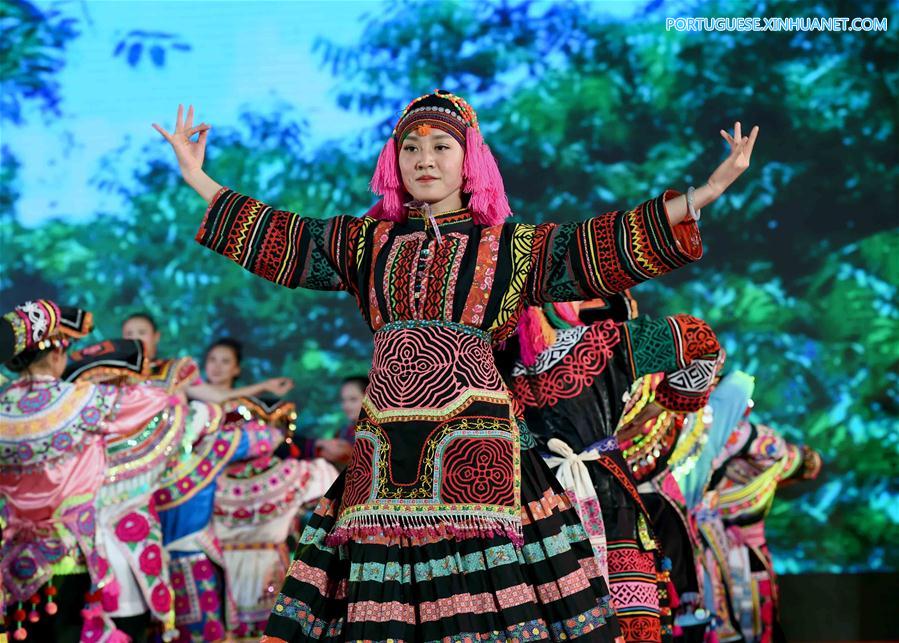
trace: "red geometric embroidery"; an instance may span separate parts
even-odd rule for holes
[[[387,335],[376,333],[373,364],[370,374],[371,383],[367,393],[369,399],[380,410],[400,408],[434,409],[443,407],[469,389],[503,390],[502,381],[495,367],[489,344],[473,335],[456,332],[440,326],[429,326],[420,328],[391,330]]]
[[[346,478],[346,484],[343,497],[343,505],[350,506],[361,504],[367,501],[372,489],[373,480],[374,448],[372,441],[366,438],[359,438],[354,443],[352,461],[348,468]]]
[[[444,236],[440,244],[435,243],[430,245],[435,255],[427,270],[426,282],[422,284],[421,293],[423,300],[420,318],[429,320],[448,319],[452,317],[452,308],[455,292],[455,286],[461,260],[468,242],[468,236],[451,233]]]
[[[544,372],[533,375],[529,373],[523,376],[513,377],[513,389],[515,396],[528,406],[535,407],[551,407],[557,405],[560,400],[576,398],[587,388],[593,384],[594,378],[603,372],[612,354],[612,350],[620,341],[621,337],[618,325],[609,319],[601,323],[591,325],[576,344],[571,348],[569,353]]]
[[[651,616],[633,616],[619,615],[619,622],[622,635],[627,643],[659,643],[661,640],[660,618]]]
[[[613,574],[618,573],[638,573],[649,574],[654,577],[656,573],[654,558],[651,552],[643,552],[638,549],[635,542],[632,547],[620,548],[624,543],[620,542],[610,543],[616,546],[609,553],[609,572]]]
[[[720,345],[716,335],[705,321],[690,315],[680,314],[667,317],[675,336],[681,340],[676,344],[682,349],[677,356],[678,365],[682,368],[694,360],[704,356],[717,355],[720,350]]]
[[[289,238],[292,214],[283,211],[276,211],[271,213],[268,224],[261,232],[262,238],[255,263],[255,269],[259,275],[270,281],[287,284],[287,280],[280,280],[276,279],[282,267],[289,244],[283,241]],[[292,273],[292,270],[285,270],[284,275]],[[296,255],[291,263],[295,265]]]
[[[584,273],[589,276],[599,273],[602,282],[594,285],[593,292],[597,294],[620,292],[634,285],[636,281],[632,275],[628,273],[622,263],[623,256],[613,250],[620,247],[616,242],[615,233],[616,222],[621,213],[611,212],[591,219],[581,225],[577,236],[578,248]],[[597,257],[599,265],[595,271],[590,269],[592,262],[588,261],[592,253]],[[640,226],[638,231],[635,225],[634,236],[645,237],[646,231]],[[642,222],[642,218],[635,218],[634,223]]]
[[[388,304],[388,321],[411,319],[415,318],[413,291],[412,283],[417,269],[416,263],[420,254],[421,247],[426,238],[425,233],[413,233],[395,239],[388,256],[383,278],[383,288]]]
[[[448,503],[469,503],[473,502],[487,504],[506,505],[514,503],[514,463],[508,440],[479,437],[453,439],[444,450],[443,461],[445,466],[441,490],[441,500]]]

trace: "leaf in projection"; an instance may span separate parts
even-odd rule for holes
[[[128,49],[127,61],[130,66],[134,67],[138,64],[142,50],[143,45],[139,42],[133,42]]]
[[[164,66],[165,60],[165,50],[159,45],[153,45],[150,49],[150,55],[153,62],[155,66],[160,67]]]

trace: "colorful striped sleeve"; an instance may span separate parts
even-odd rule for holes
[[[669,222],[664,202],[681,194],[669,189],[659,196],[645,202],[630,210],[609,212],[577,223],[537,225],[533,240],[533,269],[529,275],[526,293],[529,305],[539,305],[551,301],[566,301],[590,299],[623,291],[639,283],[663,275],[702,257],[702,245],[697,224],[692,220],[673,226]]]
[[[716,335],[705,321],[690,315],[680,314],[658,320],[642,317],[627,321],[623,325],[631,359],[631,367],[635,378],[651,373],[662,372],[666,375],[655,391],[655,401],[666,409],[678,412],[696,412],[707,404],[712,384],[722,362],[723,353]]]
[[[358,241],[362,218],[345,215],[324,219],[311,218],[287,211],[277,210],[264,203],[224,187],[211,202],[196,237],[199,243],[237,263],[251,272],[272,282],[291,288],[302,287],[318,290],[355,290],[355,246]]]

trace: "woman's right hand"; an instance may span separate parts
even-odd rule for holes
[[[264,389],[273,394],[280,397],[286,394],[295,386],[292,378],[282,377],[280,378],[272,378],[263,382]]]
[[[204,160],[207,137],[211,126],[205,123],[193,126],[193,106],[189,106],[186,119],[183,118],[183,105],[179,105],[174,132],[170,133],[156,123],[152,125],[170,144],[174,151],[183,177],[187,179],[201,170]],[[191,138],[199,132],[198,140],[192,142]]]

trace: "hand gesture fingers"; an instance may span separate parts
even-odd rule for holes
[[[268,386],[267,387],[269,391],[276,395],[283,395],[290,391],[294,385],[292,378],[283,377],[281,378],[273,378],[267,382]]]
[[[169,143],[173,143],[172,135],[167,132],[164,128],[153,122],[152,127],[158,131]]]
[[[734,123],[733,135],[722,129],[720,133],[730,146],[730,153],[727,159],[713,172],[708,181],[708,185],[712,186],[720,196],[736,179],[741,174],[749,167],[750,159],[759,131],[759,125],[754,126],[747,137],[743,135],[741,123],[738,121]]]
[[[194,108],[190,105],[185,118],[184,106],[179,103],[174,131],[170,132],[156,123],[151,124],[166,140],[172,147],[177,159],[183,175],[201,169],[205,155],[205,148],[209,130],[211,126],[204,122],[194,126]],[[199,136],[195,142],[190,139],[199,132]]]
[[[742,135],[741,124],[738,120],[734,127],[734,134],[732,137],[726,130],[720,130],[721,135],[730,145],[732,154],[736,153],[745,152],[748,156],[751,152],[759,131],[759,126],[754,126],[751,131],[748,137]]]
[[[747,156],[751,155],[753,148],[759,132],[759,126],[755,125],[751,131],[746,143],[745,147]]]
[[[198,132],[204,132],[210,130],[211,126],[205,123],[198,124],[200,125],[192,127],[185,132],[187,138],[189,139]]]
[[[201,131],[197,141],[199,145],[205,148],[208,133],[212,126],[208,126]]]

